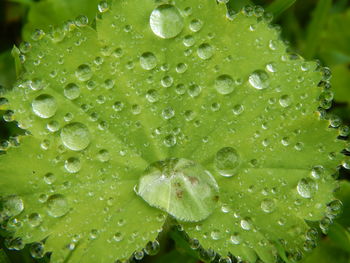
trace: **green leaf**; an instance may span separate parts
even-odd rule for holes
[[[309,25],[308,24],[307,33],[306,44],[304,53],[307,58],[313,58],[316,52],[318,45],[319,45],[320,33],[323,29],[327,21],[327,19],[329,15],[332,4],[332,0],[322,0],[318,1],[317,5],[312,15],[312,19]]]
[[[6,88],[10,88],[14,83],[16,79],[14,60],[12,56],[10,51],[6,51],[0,54],[0,86],[2,86]]]
[[[141,249],[150,241],[155,239],[166,219],[166,213],[152,207],[133,191],[145,171],[151,164],[171,158],[183,158],[199,165],[213,176],[219,188],[219,204],[208,218],[196,223],[186,223],[180,216],[174,215],[189,236],[198,240],[205,249],[213,249],[224,257],[230,253],[244,260],[254,261],[259,257],[265,262],[274,262],[278,255],[296,259],[313,246],[316,236],[305,220],[317,221],[328,215],[334,216],[335,210],[327,205],[334,200],[333,191],[337,185],[332,176],[345,157],[340,153],[346,142],[338,140],[337,122],[319,117],[318,107],[329,103],[329,97],[322,87],[329,77],[316,64],[286,53],[286,47],[279,37],[279,33],[264,20],[261,9],[247,7],[233,17],[226,17],[226,6],[213,0],[203,2],[178,0],[171,4],[147,0],[140,6],[131,1],[114,1],[111,6],[104,6],[96,22],[96,30],[79,20],[45,35],[38,31],[32,43],[22,50],[23,71],[14,90],[5,95],[9,102],[7,108],[13,110],[12,118],[31,134],[16,140],[0,159],[0,191],[3,197],[4,225],[25,243],[45,241],[45,251],[53,251],[51,262],[112,262],[117,259],[126,259],[136,250],[135,258],[142,257]],[[185,173],[187,167],[180,167],[175,173]],[[152,193],[160,200],[162,193]]]
[[[63,22],[69,20],[73,20],[80,15],[84,15],[88,17],[88,19],[93,20],[97,11],[97,5],[99,2],[99,0],[91,0],[87,1],[81,0],[41,0],[43,1],[28,2],[30,7],[29,12],[27,16],[27,22],[23,28],[22,33],[24,39],[29,41],[34,30],[40,29],[45,31],[49,31],[52,27],[61,26]]]
[[[10,261],[7,256],[3,249],[0,249],[0,263],[10,263]]]
[[[276,18],[278,17],[289,8],[297,1],[295,0],[274,0],[266,9],[266,11],[270,12],[275,15],[273,16]]]

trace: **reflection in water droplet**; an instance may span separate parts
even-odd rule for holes
[[[269,86],[269,77],[267,73],[265,71],[261,70],[255,70],[249,77],[249,82],[251,86],[259,90],[268,88]]]
[[[226,177],[230,177],[236,174],[238,166],[239,166],[240,162],[240,158],[237,152],[234,148],[230,147],[224,147],[217,152],[215,158],[215,166],[218,171],[221,175]]]
[[[90,134],[88,129],[84,124],[77,122],[73,123],[70,123],[63,127],[60,134],[62,142],[65,146],[71,150],[76,151],[80,151],[86,148],[90,143]]]
[[[165,4],[159,6],[152,11],[150,18],[150,27],[154,34],[161,38],[167,39],[175,37],[181,32],[184,26],[184,21],[179,11],[175,6],[169,4]]]
[[[50,216],[55,217],[60,217],[68,213],[69,209],[68,203],[66,199],[63,195],[59,194],[54,194],[49,197],[47,201],[47,206],[48,210],[47,211]]]
[[[218,200],[218,186],[215,180],[208,171],[204,170],[204,168],[192,161],[185,159],[172,158],[156,162],[152,164],[146,169],[145,174],[141,176],[138,184],[135,188],[136,193],[144,199],[149,204],[167,212],[179,220],[184,221],[189,221],[193,222],[202,220],[209,216],[215,208]]]
[[[57,108],[56,100],[52,96],[45,94],[41,94],[43,95],[40,95],[33,100],[32,105],[33,112],[38,116],[42,118],[49,118],[55,115]]]
[[[318,184],[313,179],[309,178],[303,178],[298,182],[297,189],[297,190],[300,196],[301,196],[304,198],[311,198],[315,194],[318,189]]]
[[[151,70],[156,67],[157,63],[157,59],[155,55],[153,53],[149,52],[144,52],[140,57],[140,63],[141,67],[145,70]]]
[[[230,75],[223,74],[225,75],[220,75],[220,76],[216,78],[214,86],[218,93],[225,95],[232,93],[234,91],[235,87],[234,81]]]

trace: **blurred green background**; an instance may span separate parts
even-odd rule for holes
[[[231,12],[237,12],[244,6],[251,4],[263,6],[265,10],[273,14],[273,19],[272,23],[278,25],[283,39],[289,44],[291,53],[297,53],[308,59],[320,61],[322,65],[329,67],[332,72],[331,82],[334,94],[333,106],[329,111],[340,116],[346,125],[350,125],[350,0],[232,0],[226,4]],[[96,13],[98,0],[0,0],[0,94],[11,88],[16,79],[16,68],[11,52],[14,45],[19,46],[22,41],[30,39],[31,32],[36,29],[50,30],[50,25],[58,25],[67,20],[71,20],[82,14],[87,15],[92,22]],[[342,168],[339,171],[339,178],[342,188],[335,194],[342,201],[344,206],[343,213],[329,230],[328,236],[320,235],[320,244],[309,256],[302,260],[303,263],[350,263],[350,191],[349,172]],[[161,250],[155,257],[146,257],[139,262],[173,263],[177,262],[190,263],[200,262],[200,253],[192,249],[181,232],[176,229],[172,229],[169,236],[161,237]],[[42,259],[32,259],[29,247],[19,251],[11,251],[6,249],[5,234],[0,227],[0,234],[5,237],[0,238],[0,263],[10,263],[49,262],[49,254]],[[22,132],[15,124],[5,122],[2,117],[4,113],[0,111],[0,140],[4,141],[10,137]]]

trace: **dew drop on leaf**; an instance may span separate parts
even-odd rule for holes
[[[216,154],[215,159],[215,166],[217,170],[222,176],[227,177],[229,177],[234,176],[240,163],[240,159],[239,155],[235,149],[231,147],[224,147],[219,150]]]
[[[211,45],[207,43],[204,43],[200,45],[197,50],[198,57],[204,60],[210,59],[213,55],[214,54],[214,50],[212,46]]]
[[[19,215],[24,209],[24,205],[23,201],[19,196],[15,195],[11,195],[4,198],[0,199],[1,204],[0,211],[0,221],[3,216],[5,217],[9,217]]]
[[[279,100],[280,105],[283,107],[287,107],[291,105],[291,100],[290,96],[286,95],[283,95]]]
[[[43,94],[41,95],[40,95],[33,100],[32,105],[33,112],[38,116],[42,118],[49,118],[55,115],[57,108],[56,100],[51,95]]]
[[[65,146],[71,150],[76,151],[80,151],[84,149],[89,145],[90,141],[90,136],[88,128],[83,124],[78,122],[74,122],[74,123],[67,124],[67,125],[63,127],[60,134],[62,142]]]
[[[140,63],[141,67],[145,70],[151,70],[156,67],[157,63],[157,59],[155,55],[153,53],[149,52],[144,52],[140,57]]]
[[[220,76],[216,78],[215,83],[215,85],[214,85],[217,92],[223,95],[226,95],[231,93],[234,91],[235,85],[234,81],[230,75],[229,75],[223,74],[225,75],[220,75]]]
[[[42,219],[40,215],[41,214],[35,213],[33,213],[28,216],[28,222],[31,227],[36,227],[40,225],[42,221]]]
[[[268,198],[264,199],[261,203],[261,208],[264,212],[269,213],[273,212],[275,209],[275,207],[276,205],[274,200]]]
[[[85,65],[87,64],[83,64],[79,66],[75,72],[75,74],[78,80],[82,81],[86,81],[90,79],[91,78],[93,73],[90,67],[91,66]]]
[[[183,158],[173,158],[162,161],[158,161],[152,164],[146,169],[145,173],[141,176],[138,184],[135,188],[135,192],[141,197],[150,205],[160,209],[168,213],[181,221],[189,221],[193,222],[202,220],[208,217],[213,211],[216,206],[218,199],[218,194],[219,190],[216,182],[212,175],[202,167],[194,162]]]
[[[66,97],[71,100],[77,99],[80,95],[80,90],[79,86],[74,83],[69,83],[64,89],[64,93],[65,97]]]
[[[317,184],[313,179],[309,178],[304,178],[300,179],[297,186],[297,190],[300,196],[301,196],[304,198],[311,198],[315,193],[318,189],[318,185]]]
[[[51,195],[47,200],[47,211],[50,216],[55,217],[60,217],[68,213],[69,209],[68,203],[66,199],[63,195],[59,194],[53,194],[55,195]]]
[[[80,171],[81,167],[81,163],[79,159],[74,157],[69,157],[65,162],[64,166],[67,172],[72,173],[76,173]]]
[[[167,39],[175,37],[181,32],[184,26],[184,21],[179,11],[175,6],[169,4],[165,4],[159,6],[152,11],[150,18],[150,27],[154,34],[161,38]]]
[[[259,90],[265,89],[268,88],[269,84],[269,77],[267,73],[265,71],[261,70],[255,70],[249,77],[249,82],[251,86]]]

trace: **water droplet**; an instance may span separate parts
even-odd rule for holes
[[[259,90],[265,89],[269,87],[269,77],[267,73],[265,71],[261,70],[255,70],[249,77],[249,82],[251,86]]]
[[[220,230],[216,229],[214,230],[212,230],[210,234],[210,237],[214,240],[218,240],[222,237],[221,236]]]
[[[47,184],[51,184],[55,182],[56,178],[53,173],[48,173],[44,175],[44,180]]]
[[[99,151],[97,157],[101,162],[105,162],[109,161],[110,157],[109,152],[107,150],[103,149]]]
[[[68,203],[66,199],[63,195],[59,194],[53,194],[55,195],[51,195],[47,200],[47,206],[48,210],[47,211],[49,215],[56,218],[56,217],[60,217],[65,215],[66,214],[67,214],[70,209]]]
[[[315,194],[318,189],[318,185],[313,179],[309,178],[301,178],[303,179],[299,180],[297,187],[297,190],[300,196],[301,196],[304,198],[310,198]]]
[[[163,142],[166,147],[171,147],[175,146],[177,141],[175,136],[171,134],[165,137]]]
[[[243,113],[244,109],[244,106],[240,104],[238,104],[234,106],[232,110],[235,115],[239,115]]]
[[[43,258],[45,253],[44,246],[44,244],[39,242],[36,242],[31,244],[29,250],[32,257],[38,259]]]
[[[67,172],[72,173],[76,173],[80,171],[81,167],[81,163],[79,159],[75,157],[70,157],[65,161],[64,166],[67,171]]]
[[[197,50],[197,54],[199,57],[200,58],[204,60],[210,59],[213,55],[214,54],[214,50],[212,46],[211,45],[207,43],[204,43],[200,45]]]
[[[55,115],[57,108],[56,100],[52,96],[45,94],[41,94],[43,95],[40,95],[33,100],[32,105],[33,112],[38,116],[42,118],[49,118]]]
[[[88,128],[83,124],[78,122],[74,122],[74,123],[67,124],[67,125],[63,127],[60,134],[62,142],[65,146],[71,150],[76,151],[80,151],[86,148],[90,143],[90,134]]]
[[[251,227],[251,220],[248,218],[244,218],[246,219],[242,219],[240,222],[240,225],[242,229],[247,230],[247,231],[251,229],[252,225]]]
[[[175,112],[172,107],[168,106],[170,107],[168,107],[164,109],[163,109],[162,113],[162,117],[167,120],[173,118],[175,116]]]
[[[104,1],[99,2],[98,7],[99,12],[102,13],[103,13],[109,10],[109,6],[108,2],[103,0]]]
[[[184,73],[184,71],[185,73],[187,69],[187,65],[183,63],[179,63],[176,67],[176,72],[180,74]]]
[[[92,77],[93,73],[91,69],[88,65],[84,64],[83,64],[79,66],[75,72],[75,74],[78,80],[82,81],[86,81],[90,79]]]
[[[31,227],[35,227],[39,226],[42,222],[42,220],[41,216],[37,213],[33,213],[28,216],[28,222]]]
[[[117,242],[118,242],[122,241],[124,237],[122,233],[120,232],[118,232],[114,234],[113,239]]]
[[[136,193],[144,199],[149,204],[167,212],[179,220],[184,221],[189,221],[193,222],[202,220],[209,216],[215,208],[218,200],[218,186],[215,180],[208,171],[204,170],[204,168],[192,161],[180,158],[173,158],[156,162],[150,165],[146,170],[135,189]]]
[[[150,52],[146,52],[142,54],[140,58],[140,63],[141,67],[145,70],[151,70],[157,66],[157,60],[156,56],[152,53]]]
[[[154,34],[161,38],[167,39],[175,37],[182,31],[184,25],[184,21],[179,11],[175,6],[169,4],[165,4],[159,6],[152,11],[150,18],[150,27]]]
[[[18,215],[24,210],[24,205],[23,201],[19,196],[15,195],[11,195],[3,198],[0,198],[0,202],[2,206],[0,208],[0,216],[4,215],[8,217],[10,217]]]
[[[196,32],[197,32],[202,28],[203,24],[203,22],[201,20],[197,19],[193,19],[190,23],[189,27],[191,31]]]
[[[236,245],[240,244],[242,240],[241,239],[240,235],[237,233],[233,233],[235,234],[231,235],[230,240],[232,244]]]
[[[268,198],[264,199],[261,203],[261,208],[264,212],[269,213],[273,212],[275,210],[276,206],[275,201],[271,199]]]
[[[226,177],[230,177],[236,174],[238,166],[239,166],[240,160],[239,156],[237,152],[234,148],[230,147],[224,147],[217,152],[215,158],[215,166],[218,171],[221,175]]]
[[[74,83],[71,83],[67,85],[66,86],[64,89],[64,94],[68,99],[72,100],[77,99],[80,95],[80,90],[79,86]]]
[[[286,95],[284,95],[280,97],[279,102],[282,107],[286,107],[290,106],[292,101],[291,100],[290,96]]]
[[[234,81],[230,75],[223,74],[225,75],[221,75],[215,79],[215,83],[214,86],[218,93],[225,95],[229,94],[233,92],[235,87]]]
[[[156,90],[152,89],[151,89],[149,90],[148,90],[146,94],[146,98],[149,102],[153,103],[157,101],[158,101],[159,97],[158,96],[158,92]]]

